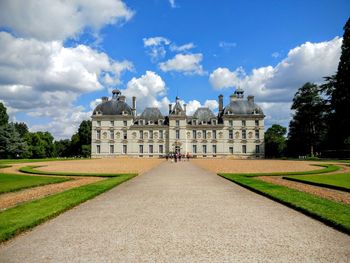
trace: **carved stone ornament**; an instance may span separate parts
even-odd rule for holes
[[[235,138],[238,139],[239,137],[239,132],[236,132],[235,134]]]
[[[117,132],[116,134],[116,138],[119,139],[120,137],[120,132]]]
[[[219,138],[221,138],[222,140],[223,136],[223,132],[219,132]]]
[[[103,132],[103,139],[106,139],[107,137],[107,132]]]
[[[253,133],[251,132],[249,132],[248,135],[249,138],[252,138],[253,137]]]
[[[132,138],[135,139],[136,137],[136,132],[133,132],[132,134]]]

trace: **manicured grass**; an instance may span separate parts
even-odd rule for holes
[[[340,174],[318,175],[308,175],[292,176],[282,177],[285,179],[300,182],[314,185],[324,187],[340,190],[350,192],[350,173],[345,173],[344,174]]]
[[[3,168],[7,168],[11,167],[11,165],[1,164],[0,165],[0,169]]]
[[[21,168],[18,170],[24,173],[36,174],[45,175],[50,175],[69,176],[85,176],[104,177],[117,177],[121,175],[122,174],[118,174],[94,173],[81,173],[63,172],[45,171],[41,171],[34,168],[44,167],[42,166],[26,166]],[[133,175],[137,175],[135,174],[130,174]]]
[[[0,213],[0,242],[7,240],[16,235],[41,223],[60,214],[61,213],[77,205],[102,193],[134,177],[136,175],[131,174],[127,175],[122,175],[95,183],[78,187],[47,197],[30,202],[11,208]]]
[[[288,206],[304,213],[344,232],[350,234],[350,206],[348,205],[336,202],[292,189],[286,187],[265,182],[249,176],[229,174],[218,174],[221,176],[242,186]]]
[[[263,173],[239,173],[235,174],[227,173],[219,173],[222,175],[229,174],[227,175],[246,176],[252,177],[261,176],[274,176],[293,175],[299,175],[314,174],[327,173],[336,171],[340,169],[341,168],[337,166],[332,164],[314,164],[314,166],[325,167],[322,169],[307,171],[285,172],[281,172]]]
[[[37,176],[32,176],[13,174],[6,174],[0,173],[0,194],[10,192],[16,191],[37,186],[40,186],[54,183],[58,183],[70,180],[72,179],[67,178],[51,177]]]

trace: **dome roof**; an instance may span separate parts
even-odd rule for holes
[[[160,108],[152,107],[147,107],[149,108],[145,108],[145,109],[140,116],[140,119],[143,119],[147,121],[147,122],[150,121],[156,122],[161,119],[164,119],[164,117],[161,113],[159,109]]]
[[[256,104],[252,101],[238,100],[234,100],[236,101],[231,101],[230,104],[225,107],[223,112],[225,116],[226,115],[230,115],[234,114],[241,115],[245,115],[258,114],[262,115],[263,113],[262,109]]]
[[[216,118],[216,117],[211,110],[207,107],[201,107],[197,109],[193,115],[193,118],[195,118],[199,120],[199,122],[210,122],[212,118]]]
[[[106,115],[121,115],[125,114],[132,115],[132,110],[130,106],[124,101],[119,99],[120,98],[113,98],[113,99],[106,101],[103,102],[96,107],[93,112],[93,115],[99,114]]]

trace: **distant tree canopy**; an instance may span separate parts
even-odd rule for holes
[[[285,137],[287,130],[286,128],[282,126],[277,124],[273,124],[265,133],[265,156],[269,158],[276,158],[284,156],[286,147],[286,139]]]

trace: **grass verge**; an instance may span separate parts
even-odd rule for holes
[[[90,160],[90,158],[44,158],[42,159],[2,159],[0,160],[0,164],[13,164],[20,163],[37,162],[42,162],[55,161],[59,161],[76,160]]]
[[[36,176],[31,176],[15,174],[6,174],[0,173],[0,194],[5,193],[22,190],[23,189],[39,186],[56,183],[64,182],[72,179],[67,178],[52,177]]]
[[[242,176],[254,177],[259,176],[275,176],[294,175],[299,175],[316,174],[327,173],[336,171],[340,169],[340,167],[332,164],[315,164],[312,166],[316,166],[323,167],[322,169],[307,171],[286,172],[282,172],[262,173],[239,173],[235,174],[227,173],[220,173],[220,175],[225,175],[225,174],[229,175]]]
[[[24,166],[26,167],[22,167],[18,170],[24,173],[36,174],[45,175],[49,175],[68,176],[84,176],[103,177],[119,177],[121,174],[95,173],[80,173],[64,172],[44,171],[37,170],[36,168],[42,167],[44,166]],[[136,173],[134,173],[130,175],[136,175]]]
[[[341,174],[319,175],[308,175],[292,176],[288,176],[282,178],[284,179],[309,184],[317,186],[329,188],[343,191],[350,192],[350,173],[343,173],[345,174]]]
[[[102,193],[134,177],[133,173],[128,175],[122,175],[91,184],[82,186],[68,190],[64,192],[53,195],[17,206],[4,211],[0,213],[0,242],[5,241],[18,234],[35,226],[40,224],[49,219],[52,218],[69,209]]]
[[[288,206],[316,219],[345,233],[350,234],[350,206],[348,205],[332,201],[282,186],[265,182],[249,176],[229,174],[219,174],[219,175],[248,189]]]

